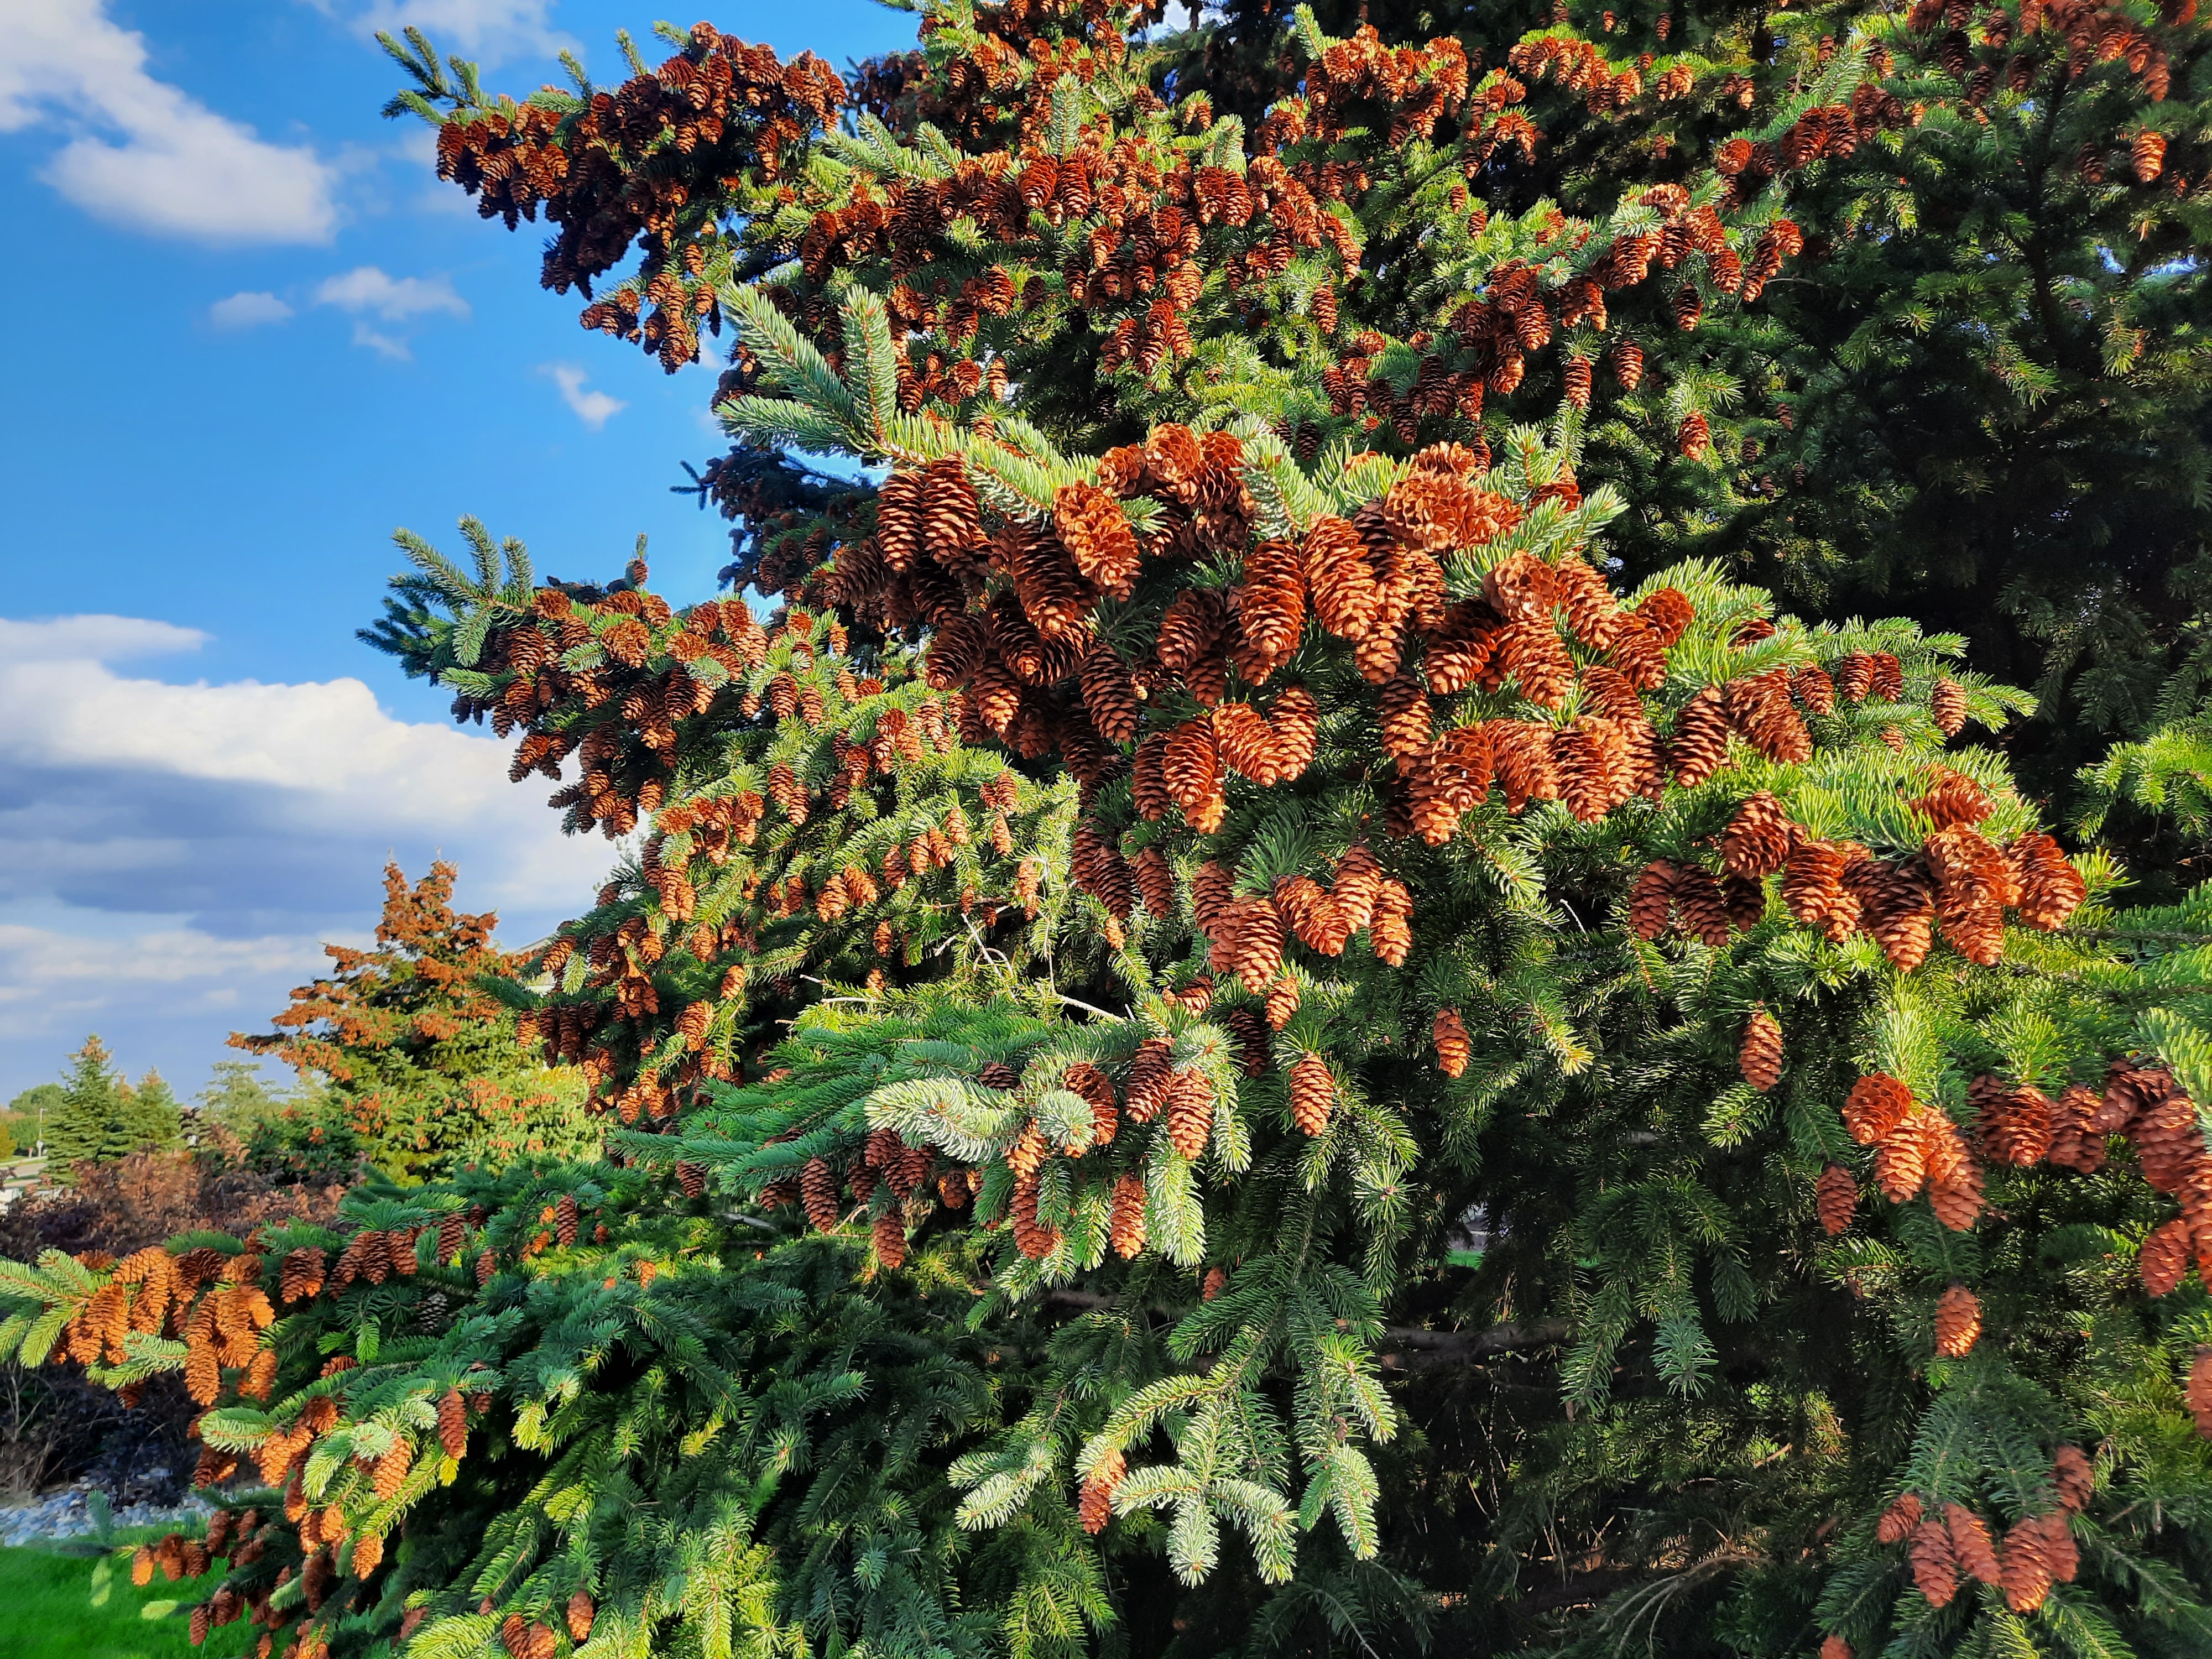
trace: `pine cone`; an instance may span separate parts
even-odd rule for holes
[[[1930,708],[1935,723],[1947,739],[1955,738],[1963,728],[1968,718],[1967,700],[1964,689],[1946,677],[1936,681],[1931,691]]]
[[[1945,1504],[1943,1513],[1956,1561],[1964,1571],[1983,1584],[1997,1584],[2001,1578],[1999,1565],[1986,1525],[1972,1511],[1955,1503]]]
[[[1843,878],[1851,860],[1847,844],[1827,842],[1801,841],[1788,856],[1782,892],[1784,905],[1797,921],[1818,929],[1832,941],[1839,941],[1856,929],[1861,912],[1860,903],[1845,888]]]
[[[2078,1446],[2063,1443],[2054,1451],[2053,1480],[2058,1489],[2062,1504],[2069,1511],[2078,1512],[2085,1509],[2094,1494],[2094,1474],[2092,1464]]]
[[[1338,860],[1331,884],[1331,893],[1344,920],[1355,933],[1370,926],[1376,900],[1384,877],[1382,866],[1364,843],[1354,842]]]
[[[1827,674],[1817,666],[1806,666],[1796,671],[1791,680],[1793,693],[1808,714],[1826,715],[1833,713],[1836,699],[1836,685]]]
[[[1981,1332],[1980,1305],[1973,1292],[1962,1285],[1954,1283],[1939,1298],[1935,1320],[1936,1353],[1948,1359],[1961,1358],[1972,1351]]]
[[[1112,1518],[1112,1498],[1126,1474],[1126,1461],[1122,1452],[1110,1451],[1101,1459],[1091,1475],[1082,1482],[1079,1499],[1079,1517],[1085,1532],[1094,1535],[1103,1530]]]
[[[800,1175],[801,1205],[816,1231],[825,1233],[834,1231],[839,1220],[836,1177],[825,1158],[817,1155],[805,1164]]]
[[[1677,784],[1687,789],[1701,787],[1728,763],[1729,726],[1720,690],[1710,686],[1698,690],[1677,715],[1669,749]]]
[[[2199,1346],[2197,1351],[2185,1392],[2185,1403],[2194,1417],[2196,1428],[2200,1437],[2212,1439],[2212,1346]]]
[[[1674,901],[1681,931],[1716,950],[1727,947],[1731,933],[1730,921],[1720,887],[1710,873],[1694,866],[1680,869],[1675,880]]]
[[[1984,1206],[1981,1173],[1978,1167],[1968,1163],[1941,1178],[1930,1177],[1929,1191],[1931,1207],[1940,1224],[1951,1231],[1961,1232],[1972,1230]]]
[[[457,1389],[449,1389],[441,1399],[437,1409],[437,1434],[442,1449],[447,1455],[457,1461],[465,1455],[467,1439],[467,1416],[465,1400]]]
[[[1471,1041],[1461,1016],[1455,1009],[1447,1007],[1439,1011],[1434,1018],[1432,1032],[1440,1068],[1447,1077],[1455,1079],[1464,1074],[1471,1058]]]
[[[1630,340],[1622,340],[1610,354],[1610,363],[1617,381],[1625,392],[1633,392],[1640,381],[1644,368],[1644,353],[1640,346]]]
[[[2139,1274],[2146,1291],[2153,1297],[2164,1297],[2176,1288],[2191,1264],[2194,1252],[2188,1221],[2179,1217],[2154,1230],[2141,1243],[2138,1260]]]
[[[886,1269],[896,1270],[902,1267],[906,1258],[908,1246],[903,1222],[896,1209],[888,1209],[876,1215],[872,1224],[872,1240],[876,1257]]]
[[[1927,1176],[1926,1148],[1921,1132],[1917,1113],[1900,1122],[1876,1146],[1874,1179],[1891,1203],[1905,1204],[1919,1191]]]
[[[1123,1090],[1124,1109],[1129,1121],[1139,1124],[1150,1122],[1164,1104],[1167,1088],[1173,1073],[1172,1046],[1166,1038],[1146,1038],[1138,1048],[1129,1063]]]
[[[1763,1093],[1771,1090],[1780,1080],[1784,1061],[1783,1034],[1778,1021],[1762,1006],[1754,1012],[1746,1027],[1740,1046],[1739,1067],[1743,1077],[1754,1091]]]
[[[2030,832],[2019,837],[2006,852],[2019,892],[2018,908],[2021,922],[2045,932],[2062,927],[2087,896],[2087,883],[2053,837],[2039,832]]]
[[[1796,829],[1778,799],[1771,794],[1762,791],[1744,799],[1722,837],[1723,861],[1729,872],[1743,877],[1759,878],[1781,872],[1785,867]]]
[[[1558,769],[1559,796],[1575,819],[1586,823],[1597,821],[1628,799],[1635,790],[1627,738],[1620,725],[1599,716],[1583,716],[1553,736],[1553,752]]]
[[[1630,927],[1639,939],[1654,942],[1663,935],[1670,926],[1674,891],[1679,872],[1676,865],[1660,859],[1649,863],[1639,874],[1628,898],[1627,910]]]
[[[384,1550],[384,1541],[380,1535],[371,1534],[363,1536],[356,1542],[352,1552],[350,1565],[353,1576],[359,1580],[365,1581],[374,1574],[382,1559]],[[196,1608],[196,1613],[204,1610]]]
[[[1187,1066],[1173,1073],[1165,1091],[1165,1121],[1169,1142],[1180,1157],[1194,1161],[1203,1154],[1212,1131],[1215,1103],[1213,1086],[1201,1072]]]
[[[1916,1584],[1931,1607],[1942,1607],[1955,1595],[1959,1583],[1959,1570],[1947,1528],[1933,1520],[1922,1522],[1912,1532],[1908,1558]]]
[[[565,1607],[565,1620],[572,1640],[580,1644],[588,1640],[595,1619],[595,1605],[586,1589],[579,1589],[572,1594]]]
[[[1120,1176],[1114,1187],[1109,1225],[1109,1239],[1115,1252],[1127,1261],[1143,1252],[1146,1241],[1146,1192],[1143,1178],[1133,1172]]]
[[[2102,1104],[2098,1095],[2084,1085],[2070,1085],[2054,1103],[2051,1115],[2051,1143],[2047,1157],[2052,1164],[2083,1174],[2094,1174],[2102,1168],[2106,1155],[2106,1136],[2093,1126]]]
[[[1353,931],[1335,901],[1326,890],[1304,876],[1279,878],[1273,888],[1273,906],[1303,945],[1323,956],[1340,955]]]
[[[1301,1056],[1291,1067],[1289,1090],[1291,1114],[1295,1127],[1310,1137],[1317,1136],[1326,1130],[1334,1101],[1334,1085],[1327,1063],[1320,1055],[1309,1053]]]
[[[1377,698],[1382,752],[1400,762],[1425,750],[1433,733],[1434,714],[1421,681],[1410,673],[1401,673],[1382,686]]]
[[[1850,1227],[1856,1206],[1858,1184],[1849,1168],[1832,1163],[1826,1167],[1815,1184],[1816,1210],[1823,1231],[1830,1237],[1838,1236]]]
[[[2054,1577],[2047,1541],[2047,1517],[2037,1516],[2017,1521],[2005,1536],[1999,1564],[1999,1579],[2008,1607],[2016,1613],[2033,1613],[2047,1598]]]
[[[1413,945],[1411,922],[1413,907],[1410,890],[1395,878],[1384,878],[1376,893],[1370,928],[1375,955],[1388,966],[1403,967]]]
[[[1910,1536],[1920,1523],[1923,1513],[1921,1502],[1917,1494],[1908,1492],[1899,1497],[1885,1512],[1878,1523],[1876,1534],[1878,1542],[1886,1546],[1896,1543]]]
[[[1300,989],[1296,979],[1287,974],[1278,978],[1268,988],[1264,1003],[1264,1017],[1271,1030],[1280,1031],[1286,1027],[1300,1006]]]

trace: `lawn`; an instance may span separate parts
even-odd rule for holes
[[[160,1617],[170,1607],[185,1607],[219,1580],[169,1583],[159,1575],[143,1590],[131,1584],[127,1559],[109,1564],[26,1547],[0,1548],[0,1645],[9,1659],[234,1659],[249,1650],[256,1628],[243,1620],[212,1632],[204,1648],[192,1649],[183,1612]],[[133,1540],[156,1534],[133,1532],[119,1534]],[[95,1578],[106,1580],[104,1589],[95,1591]]]

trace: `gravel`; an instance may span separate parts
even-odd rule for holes
[[[21,1546],[43,1538],[74,1538],[99,1532],[89,1502],[97,1488],[89,1483],[82,1482],[31,1498],[0,1504],[0,1546]],[[112,1521],[115,1527],[176,1526],[204,1521],[212,1511],[210,1504],[189,1496],[181,1505],[167,1506],[145,1503],[127,1504],[113,1510]]]

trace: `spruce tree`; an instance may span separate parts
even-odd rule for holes
[[[1841,144],[1875,45],[1850,38],[1745,137],[1722,70],[1688,70],[1720,144],[1669,139],[1680,178],[1637,175],[1634,132],[1536,121],[1531,87],[1565,84],[1595,122],[1672,74],[1551,26],[1485,65],[1449,34],[1407,41],[1295,15],[1283,40],[1153,39],[1141,15],[1026,4],[929,11],[917,56],[839,78],[696,27],[623,86],[501,100],[412,40],[413,107],[439,121],[440,165],[497,215],[553,218],[547,281],[591,293],[586,319],[682,364],[718,325],[738,343],[716,405],[739,447],[698,484],[740,521],[732,577],[763,595],[672,607],[638,559],[608,583],[538,583],[521,550],[467,524],[463,562],[416,540],[375,639],[507,738],[576,829],[642,837],[614,879],[501,993],[611,1114],[605,1158],[357,1190],[335,1224],[5,1269],[1,1350],[81,1364],[118,1387],[180,1370],[225,1516],[211,1540],[146,1547],[139,1575],[226,1567],[195,1626],[255,1620],[272,1651],[640,1655],[652,1651],[1186,1654],[1422,1643],[1456,1653],[2195,1653],[2212,1633],[2202,1507],[2212,1486],[2212,1040],[2203,1024],[2212,891],[2133,908],[2108,851],[2061,847],[1994,743],[2032,705],[1908,621],[1808,621],[1669,541],[1751,495],[1711,458],[1736,429],[1758,301],[1814,248],[1769,184]],[[2067,12],[2053,33],[2142,78],[2196,41],[2187,19]],[[1510,173],[1558,141],[1584,146],[1595,201],[1511,203]],[[1631,318],[1665,374],[1595,400]],[[1929,50],[1967,111],[1976,75],[1946,18]],[[1870,97],[1871,133],[1917,130]]]
[[[46,1126],[47,1156],[64,1176],[77,1164],[112,1162],[138,1152],[165,1150],[179,1143],[182,1127],[174,1098],[157,1073],[149,1071],[137,1089],[112,1066],[112,1056],[95,1034],[70,1055],[71,1065],[64,1075],[62,1100],[49,1114]]]
[[[271,1033],[232,1035],[232,1046],[275,1056],[299,1071],[304,1096],[314,1092],[313,1080],[326,1080],[331,1097],[325,1112],[313,1100],[295,1101],[273,1116],[263,1112],[250,1146],[264,1157],[283,1148],[286,1160],[318,1167],[358,1156],[396,1179],[412,1180],[445,1172],[461,1162],[583,1154],[597,1143],[574,1078],[540,1064],[517,1043],[514,1015],[483,982],[512,971],[514,962],[493,944],[496,917],[456,912],[450,904],[457,871],[443,861],[411,885],[396,864],[386,866],[385,902],[372,950],[326,945],[334,973],[293,991]]]

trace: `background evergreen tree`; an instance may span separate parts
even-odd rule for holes
[[[46,1121],[47,1154],[60,1172],[79,1163],[110,1163],[136,1152],[167,1150],[181,1141],[181,1121],[173,1097],[157,1073],[149,1072],[137,1089],[112,1066],[112,1056],[95,1035],[71,1054],[61,1101]]]
[[[474,1160],[501,1163],[522,1156],[576,1156],[595,1143],[598,1131],[583,1113],[576,1078],[540,1065],[517,1043],[514,1012],[484,988],[483,981],[511,971],[514,963],[494,945],[495,916],[458,913],[450,905],[456,869],[441,862],[411,886],[395,864],[386,868],[386,902],[373,950],[325,945],[336,971],[293,991],[271,1033],[232,1035],[233,1046],[280,1059],[300,1073],[301,1089],[271,1112],[264,1101],[247,1101],[240,1079],[225,1081],[253,1120],[246,1129],[249,1150],[258,1161],[276,1160],[306,1171],[337,1170],[359,1157],[395,1178],[414,1181]]]

